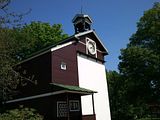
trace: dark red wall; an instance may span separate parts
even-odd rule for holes
[[[62,48],[56,50],[52,52],[52,82],[55,83],[70,85],[74,85],[78,86],[79,85],[78,78],[78,68],[77,57],[77,53],[87,54],[86,53],[85,37],[81,37],[80,40],[82,42],[75,42],[75,43]],[[91,57],[96,59],[97,60],[104,61],[104,54],[103,54],[98,51],[97,52],[97,59],[95,55],[88,54],[88,57]],[[66,70],[62,70],[60,66],[61,66],[61,62],[62,62],[66,63],[67,67],[67,69]],[[97,44],[97,48],[99,48],[99,43],[95,40],[95,41]],[[93,40],[96,39],[96,38],[93,39]],[[89,37],[91,37],[90,35]]]
[[[78,82],[78,74],[77,61],[76,44],[72,44],[74,45],[70,45],[66,47],[62,48],[52,52],[52,82],[57,83],[65,84],[70,85],[77,85],[77,87],[79,83]],[[67,67],[67,69],[66,70],[62,70],[60,66],[61,66],[61,62],[62,62],[66,63]]]
[[[76,42],[77,39],[76,38],[75,43],[62,48],[54,51],[52,52],[48,52],[44,54],[29,60],[21,64],[22,69],[18,70],[21,71],[23,74],[23,70],[26,70],[26,74],[27,78],[29,75],[30,77],[34,76],[34,79],[32,79],[37,81],[37,85],[32,84],[34,83],[29,82],[27,86],[23,87],[24,89],[20,91],[23,91],[23,95],[26,96],[33,94],[42,93],[44,93],[46,88],[48,88],[47,85],[52,82],[55,83],[57,83],[69,85],[74,85],[78,86],[79,85],[78,78],[78,72],[77,53],[86,54],[86,42],[85,38],[86,36],[90,38],[95,41],[97,45],[97,49],[102,50],[101,47],[102,47],[99,42],[94,35],[90,34],[88,35],[80,37],[79,41]],[[104,54],[98,51],[97,52],[97,59],[95,55],[88,54],[88,57],[91,57],[97,60],[104,61]],[[66,63],[67,67],[67,69],[66,70],[62,70],[60,66],[61,66],[61,62],[62,62]]]

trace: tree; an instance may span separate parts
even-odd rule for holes
[[[28,14],[26,13],[17,15],[16,13],[12,12],[9,11],[9,5],[11,1],[12,0],[1,0],[0,3],[0,12],[4,14],[0,14],[0,69],[0,101],[5,101],[9,99],[13,95],[17,92],[16,89],[19,84],[20,83],[24,83],[19,81],[31,81],[32,83],[32,79],[30,79],[30,76],[26,77],[25,78],[18,73],[13,68],[19,61],[40,50],[44,48],[54,44],[67,37],[68,35],[63,33],[62,27],[63,26],[59,24],[55,24],[51,26],[49,23],[35,22],[30,23],[32,24],[27,25],[27,24],[22,26],[21,21],[24,15]]]
[[[127,79],[129,84],[128,89],[129,91],[134,93],[134,98],[136,98],[135,96],[141,96],[141,100],[142,100],[142,96],[145,100],[150,100],[151,97],[153,97],[153,90],[155,86],[155,84],[153,84],[154,80],[156,79],[158,75],[156,70],[159,65],[157,61],[158,61],[158,56],[155,55],[153,51],[149,50],[148,49],[135,46],[133,48],[133,46],[126,49],[122,50],[120,58],[123,61],[119,64],[119,68],[120,72],[123,76],[123,77]],[[135,99],[134,100],[134,102],[136,102]],[[136,92],[135,90],[136,87]]]
[[[16,89],[17,85],[19,85],[19,82],[25,79],[26,80],[30,80],[28,79],[23,77],[17,72],[13,69],[13,66],[18,62],[15,58],[17,57],[13,57],[13,53],[15,55],[16,50],[20,47],[18,46],[16,46],[16,41],[13,37],[14,29],[16,29],[20,27],[22,25],[21,22],[22,18],[29,12],[27,12],[23,14],[17,14],[14,12],[10,11],[9,6],[11,2],[11,0],[0,0],[0,103],[1,101],[5,101],[8,99],[17,92]]]
[[[156,57],[156,61],[152,62],[151,65],[155,68],[151,71],[149,72],[153,73],[153,76],[151,81],[152,89],[154,89],[154,94],[155,92],[156,96],[159,96],[160,92],[160,75],[159,77],[160,69],[160,34],[160,2],[159,4],[158,2],[154,4],[153,8],[145,12],[143,18],[142,16],[139,22],[138,21],[137,28],[138,28],[136,33],[132,35],[132,37],[130,39],[130,44],[127,46],[137,46],[139,47],[148,49],[148,51],[151,51],[152,56],[154,56]]]
[[[10,11],[9,6],[12,1],[13,0],[0,0],[0,28],[13,27],[21,27],[23,23],[22,22],[23,17],[29,13],[30,13],[31,10],[29,9],[27,12],[18,14],[12,11]]]
[[[11,57],[11,54],[13,50],[14,46],[12,46],[13,41],[14,42],[11,35],[12,31],[8,29],[8,28],[12,26],[13,27],[17,26],[22,17],[22,15],[18,15],[13,12],[9,12],[9,8],[8,7],[11,1],[12,0],[0,0],[0,36],[0,101],[2,101],[7,100],[10,95],[11,91],[11,89],[13,90],[16,86],[19,80],[19,76],[17,72],[13,70],[12,65],[13,67],[13,63],[14,65],[16,61]]]
[[[129,112],[126,111],[127,109],[123,107],[126,107],[126,103],[127,103],[126,99],[124,99],[125,94],[124,85],[125,87],[124,81],[123,81],[121,76],[118,72],[114,71],[108,71],[110,72],[106,72],[106,74],[108,85],[109,96],[110,106],[112,120],[120,120],[125,118],[124,113],[128,114],[127,113]]]
[[[13,37],[14,38],[16,42],[15,44],[17,47],[15,48],[19,48],[13,53],[15,53],[14,56],[18,56],[19,59],[23,59],[26,58],[35,52],[36,52],[43,49],[47,47],[55,44],[68,37],[68,35],[64,33],[62,29],[62,25],[61,24],[57,24],[51,25],[49,23],[35,22],[31,22],[31,24],[26,25],[21,28],[14,30]]]
[[[160,42],[160,3],[155,3],[153,7],[153,8],[150,9],[144,12],[144,14],[140,19],[140,20],[137,24],[137,29],[136,33],[131,36],[130,41],[126,49],[121,49],[121,54],[119,58],[121,60],[119,64],[119,68],[120,74],[125,82],[125,89],[126,93],[125,98],[128,103],[128,108],[131,108],[132,114],[129,115],[133,118],[131,119],[140,118],[141,118],[148,115],[147,109],[147,105],[151,103],[152,102],[160,102],[160,95],[159,97],[160,91]]]
[[[16,70],[15,72],[14,66],[21,60],[27,57],[33,53],[39,50],[54,44],[67,37],[67,35],[63,33],[63,31],[60,24],[56,24],[52,26],[51,26],[47,23],[36,22],[32,22],[30,25],[26,25],[22,26],[21,21],[23,17],[23,16],[28,13],[22,14],[18,14],[9,11],[9,5],[11,2],[11,0],[0,0],[0,113],[5,110],[1,105],[2,101],[6,101],[12,97],[13,95],[17,94],[17,86],[26,81],[35,82],[29,77],[31,76],[25,77],[21,76]],[[32,109],[30,108],[18,108],[16,109],[7,111],[7,112],[0,114],[0,120],[23,120],[21,119],[30,120],[42,120],[43,118]]]
[[[39,114],[37,113],[35,109],[29,108],[25,108],[22,106],[19,107],[19,108],[6,111],[5,113],[0,114],[0,120],[43,120],[43,117]]]
[[[160,54],[160,50],[159,52],[160,46],[160,3],[158,2],[154,4],[153,8],[148,10],[144,12],[144,14],[140,19],[140,20],[137,24],[137,29],[136,33],[131,36],[129,45],[127,46],[137,46],[149,49],[149,50],[153,50],[155,53],[156,54]]]

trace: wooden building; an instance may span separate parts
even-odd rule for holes
[[[20,88],[20,94],[17,98],[7,101],[6,100],[6,105],[12,107],[22,104],[26,106],[34,108],[38,110],[41,114],[45,116],[45,119],[50,120],[111,120],[110,113],[107,84],[106,77],[104,56],[108,54],[107,50],[94,30],[91,29],[91,25],[92,21],[88,15],[81,14],[77,14],[72,21],[74,25],[75,30],[75,34],[55,45],[53,45],[36,53],[31,57],[25,60],[20,63],[21,71],[25,70],[27,76],[34,76],[34,80],[37,80],[37,84],[28,83],[25,87]]]

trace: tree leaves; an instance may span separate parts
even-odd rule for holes
[[[31,108],[25,108],[22,106],[19,107],[19,108],[6,111],[5,113],[0,114],[0,120],[43,120],[43,117],[37,113],[36,114],[36,110]]]
[[[137,24],[137,31],[131,36],[130,41],[126,48],[125,49],[121,49],[121,55],[119,56],[120,62],[118,68],[119,66],[119,77],[116,77],[117,80],[114,80],[114,76],[111,76],[111,78],[112,82],[109,82],[110,87],[112,92],[110,97],[111,101],[116,101],[113,106],[111,102],[111,109],[113,113],[115,113],[112,117],[119,120],[123,119],[124,120],[133,120],[146,117],[150,115],[149,109],[148,108],[148,104],[155,103],[160,104],[160,3],[155,3],[155,5],[150,9],[144,12],[144,14],[140,19],[140,20]],[[120,103],[119,108],[115,97],[116,96],[119,103]],[[120,109],[117,112],[114,108],[115,106]],[[121,86],[117,89],[117,87],[116,86],[120,83]],[[112,93],[117,93],[120,92],[117,96]]]
[[[159,3],[155,3],[155,4],[152,9],[151,9],[147,11],[145,11],[144,16],[141,17],[139,22],[137,24],[137,30],[135,34],[133,34],[133,35],[130,39],[129,47],[130,46],[138,46],[147,48],[153,50],[157,53],[160,54],[159,50],[160,48],[160,5]]]
[[[19,46],[21,46],[17,49],[16,54],[20,59],[28,58],[27,57],[35,52],[36,52],[51,45],[53,45],[66,38],[68,35],[63,33],[62,26],[61,24],[55,24],[51,26],[49,23],[35,22],[30,22],[32,23],[24,26],[24,27],[17,30],[12,30],[14,31],[14,35],[13,36],[16,41],[17,45]]]

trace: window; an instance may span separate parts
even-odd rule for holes
[[[62,62],[61,61],[61,66],[60,66],[62,70],[66,70],[67,68],[67,67],[66,63]]]
[[[67,103],[66,101],[58,101],[57,104],[57,117],[67,117],[68,112]]]
[[[69,101],[70,111],[80,111],[79,102],[78,100],[71,100]]]

